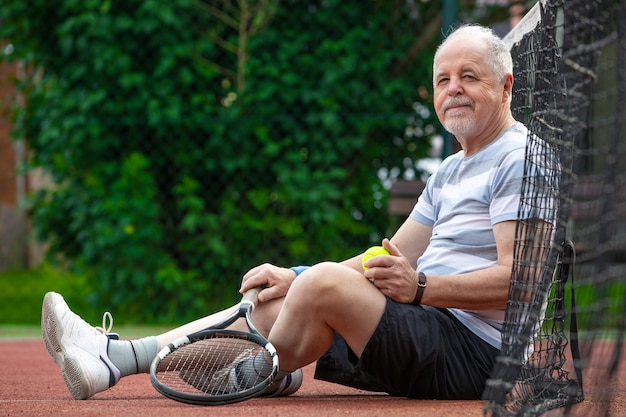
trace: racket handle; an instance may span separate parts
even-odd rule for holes
[[[245,292],[242,298],[241,305],[243,308],[245,303],[246,304],[250,304],[251,306],[251,310],[252,310],[257,306],[258,302],[258,295],[260,291],[267,287],[265,285],[261,286],[255,287]]]

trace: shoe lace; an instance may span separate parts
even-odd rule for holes
[[[102,320],[102,326],[95,326],[95,330],[106,335],[110,333],[113,326],[113,318],[110,312],[106,311],[103,315]]]

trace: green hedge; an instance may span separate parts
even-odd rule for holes
[[[88,280],[93,292],[88,299],[95,308],[122,309],[138,320],[169,322],[194,318],[205,313],[210,306],[224,306],[236,300],[240,278],[249,268],[266,261],[286,265],[344,259],[379,241],[387,234],[386,187],[393,178],[415,174],[415,161],[427,154],[430,138],[440,130],[430,104],[432,54],[441,37],[440,2],[370,1],[252,1],[239,3],[184,0],[130,0],[122,2],[99,0],[6,0],[0,10],[0,39],[9,39],[15,51],[5,59],[21,59],[27,76],[17,81],[26,104],[15,108],[16,137],[25,138],[33,154],[26,168],[42,167],[55,184],[30,196],[29,204],[38,236],[50,244],[51,259],[61,259]]]

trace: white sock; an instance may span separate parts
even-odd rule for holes
[[[156,337],[151,336],[140,339],[130,340],[110,340],[107,353],[112,363],[120,370],[121,376],[124,376],[141,373],[148,373],[151,363],[159,351],[159,344]]]

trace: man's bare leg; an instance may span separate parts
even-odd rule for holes
[[[106,329],[99,329],[90,325],[77,315],[72,312],[61,295],[56,293],[48,293],[44,298],[42,309],[42,334],[45,345],[51,357],[60,367],[68,389],[75,399],[86,399],[113,386],[124,376],[149,372],[150,364],[158,352],[169,343],[180,337],[203,329],[219,322],[236,310],[236,306],[197,320],[157,336],[153,336],[131,340],[119,340]],[[261,304],[255,310],[253,319],[261,332],[268,333],[282,303],[282,298]],[[242,323],[235,322],[232,327],[241,328]]]
[[[159,343],[159,348],[161,349],[171,342],[179,338],[204,329],[220,322],[229,316],[238,309],[239,305],[237,305],[196,320],[161,334],[156,336]],[[252,321],[260,332],[267,337],[271,328],[282,305],[283,300],[282,298],[259,304],[253,312]],[[231,329],[240,330],[247,330],[244,320],[238,320],[230,326]]]
[[[355,354],[360,357],[366,345],[376,328],[385,309],[386,299],[384,295],[358,272],[336,263],[322,263],[311,268],[298,277],[292,285],[285,299],[281,310],[269,334],[269,339],[277,349],[283,370],[294,370],[315,361],[327,351],[333,340],[335,332],[340,333]]]

